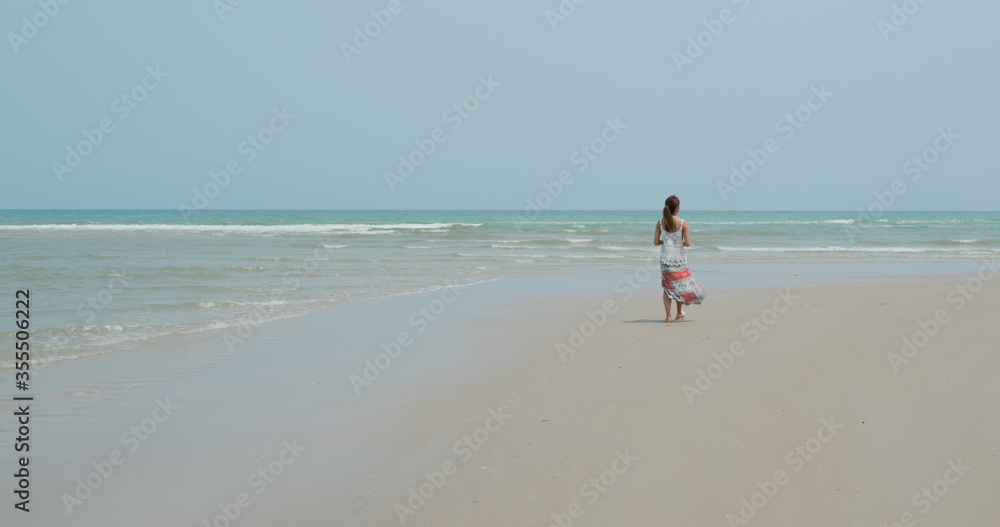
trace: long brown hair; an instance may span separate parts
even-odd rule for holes
[[[673,232],[675,229],[675,225],[673,216],[677,211],[679,207],[680,201],[675,195],[672,195],[665,200],[665,206],[663,210],[663,217],[665,221],[667,229],[667,232]]]

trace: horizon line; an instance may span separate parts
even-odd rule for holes
[[[499,212],[522,213],[527,212],[522,209],[366,209],[362,208],[354,209],[340,209],[277,208],[273,209],[203,209],[192,213],[257,212]],[[870,213],[866,211],[829,209],[684,209],[685,212],[824,212],[858,214],[880,214],[906,212],[939,212],[984,213],[1000,212],[1000,209],[990,210],[915,209],[901,209]],[[137,211],[154,212],[170,212],[185,213],[177,209],[141,208],[86,208],[82,209],[60,208],[24,208],[20,209],[0,208],[2,212],[62,211],[69,212]],[[548,209],[535,212],[544,213],[579,212],[658,212],[658,209]]]

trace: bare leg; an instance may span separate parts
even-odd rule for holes
[[[663,293],[663,301],[666,313],[666,318],[665,322],[669,323],[671,321],[670,316],[671,299],[670,299],[665,291]]]
[[[676,318],[678,320],[684,318],[685,314],[682,309],[682,304],[680,301],[676,301],[676,309],[677,313]],[[668,307],[668,311],[669,313],[669,309]]]

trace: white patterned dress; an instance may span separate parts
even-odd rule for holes
[[[683,233],[684,220],[681,220],[681,227],[672,233],[667,232],[665,220],[660,219],[660,237],[661,245],[660,264],[662,275],[662,287],[669,298],[687,305],[694,304],[700,304],[705,297],[705,289],[692,278],[687,262],[686,249],[683,244]]]

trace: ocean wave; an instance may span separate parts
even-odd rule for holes
[[[820,221],[789,220],[785,221],[723,221],[717,222],[705,221],[695,222],[700,225],[799,225],[818,224],[823,223]],[[854,221],[852,220],[827,220],[831,222],[848,221]]]
[[[195,306],[199,308],[227,308],[249,306],[275,306],[288,304],[288,301],[280,300],[269,300],[267,301],[205,301],[196,303]]]
[[[523,224],[546,225],[569,225],[581,229],[586,227],[586,225],[605,224],[645,224],[645,222],[612,221],[586,221],[584,225],[577,221],[512,221],[511,224]],[[655,224],[655,220],[650,222]]]
[[[615,252],[629,252],[639,250],[638,248],[631,248],[619,246],[598,246],[597,249],[599,250]],[[659,251],[659,249],[654,247],[655,251]]]
[[[46,352],[33,355],[31,365],[91,358],[112,353],[135,351],[180,336],[215,331],[221,331],[240,326],[255,326],[302,315],[331,304],[335,298],[313,298],[293,301],[280,300],[216,301],[189,302],[179,305],[191,309],[199,309],[210,314],[212,309],[229,308],[233,314],[199,315],[197,321],[191,320],[162,325],[134,324],[78,325],[36,330],[32,334],[39,348]],[[430,286],[407,291],[374,295],[375,298],[413,294],[438,290],[444,287],[468,287],[498,280],[498,278],[482,278],[469,276],[453,286]],[[14,368],[14,361],[0,360],[0,370]],[[0,339],[13,339],[13,332],[0,332]],[[372,298],[368,293],[357,298]],[[220,338],[219,347],[225,349]],[[480,271],[489,269],[483,266]],[[544,255],[530,255],[540,257]]]
[[[959,223],[980,222],[985,220],[973,219],[950,219],[946,220],[901,220],[897,223],[904,224],[946,224]]]
[[[25,225],[0,225],[0,231],[92,231],[123,232],[189,232],[223,234],[247,234],[252,235],[275,234],[341,233],[348,234],[386,234],[401,230],[444,232],[454,227],[481,227],[483,223],[402,223],[398,224],[302,224],[280,225],[201,225],[167,224],[51,224]]]
[[[405,296],[424,293],[432,292],[451,287],[460,288],[472,287],[478,285],[494,282],[500,280],[500,278],[487,278],[489,279],[473,280],[465,283],[446,285],[438,285],[420,288],[415,290],[399,292],[387,293],[373,297],[376,298],[388,298],[400,296]]]
[[[827,220],[786,220],[764,221],[720,221],[716,222],[710,221],[699,221],[695,224],[704,225],[808,225],[831,224],[853,224],[858,221],[854,219],[831,219]]]
[[[172,326],[129,325],[124,327],[116,325],[96,326],[78,326],[50,330],[39,347],[47,350],[44,355],[36,354],[29,362],[33,364],[55,363],[70,360],[91,358],[112,353],[131,350],[136,346],[144,346],[170,338],[247,325],[254,326],[303,314],[307,311],[268,311],[266,315],[261,311],[257,310],[241,316],[197,324],[186,323]],[[0,361],[0,370],[14,367],[13,361]]]
[[[588,243],[594,241],[594,239],[590,238],[567,238],[563,240],[573,244],[582,243]]]
[[[849,252],[872,253],[916,253],[933,252],[981,253],[985,250],[977,249],[936,248],[924,247],[845,247],[839,246],[817,247],[730,247],[716,246],[715,249],[728,252]],[[1000,252],[1000,248],[995,250],[987,250],[984,252]]]

